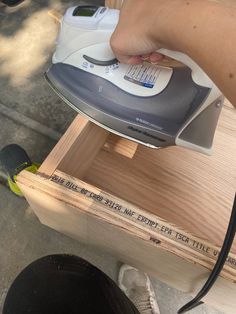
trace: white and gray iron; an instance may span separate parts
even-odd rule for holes
[[[53,64],[46,73],[46,77],[53,88],[70,106],[93,122],[119,135],[148,146],[157,148],[175,145],[186,147],[207,154],[211,154],[211,149],[214,136],[223,101],[222,95],[218,88],[197,64],[185,54],[164,49],[160,49],[161,53],[181,62],[187,66],[173,68],[154,65],[147,63],[140,65],[127,65],[119,63],[115,58],[109,44],[110,38],[117,24],[120,11],[103,7],[91,6],[77,6],[68,9],[62,20],[60,33],[58,39],[56,51],[53,56]]]

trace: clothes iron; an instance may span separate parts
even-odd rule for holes
[[[128,65],[119,63],[115,57],[109,45],[110,38],[118,22],[119,16],[119,10],[110,9],[105,7],[91,6],[76,6],[68,9],[61,22],[61,28],[51,66],[46,73],[46,77],[52,87],[66,103],[93,122],[106,129],[121,136],[151,147],[157,148],[175,145],[186,147],[207,154],[211,154],[212,144],[223,101],[222,95],[218,88],[197,64],[185,54],[164,49],[159,50],[160,53],[182,62],[185,66],[173,68],[154,65],[147,63],[140,65]]]

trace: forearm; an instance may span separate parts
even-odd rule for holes
[[[156,61],[152,59],[152,53],[161,48],[167,48],[184,52],[197,62],[208,75],[216,84],[222,92],[233,104],[236,108],[236,4],[233,5],[233,0],[224,0],[220,1],[210,0],[151,0],[147,1],[141,0],[125,0],[120,15],[120,20],[116,29],[111,38],[111,46],[115,54],[121,62],[128,63],[141,63],[143,55],[149,55],[149,61]]]
[[[170,19],[170,24],[168,28],[169,32],[165,33],[165,37],[164,41],[170,49],[179,50],[187,54],[198,63],[218,86],[222,92],[232,103],[236,108],[236,7],[231,6],[227,7],[225,4],[204,0],[188,0],[182,1],[183,5],[178,11],[172,14],[178,20],[172,21]]]

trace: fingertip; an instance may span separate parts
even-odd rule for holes
[[[151,62],[157,62],[163,59],[163,55],[159,53],[155,52],[151,54],[149,58]]]
[[[141,57],[139,56],[133,56],[129,58],[128,63],[129,64],[139,64],[143,63],[143,61]]]

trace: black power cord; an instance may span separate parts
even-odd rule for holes
[[[223,268],[231,248],[233,243],[236,231],[236,193],[235,195],[234,202],[231,215],[229,222],[228,228],[226,234],[223,245],[218,258],[214,267],[208,279],[203,287],[200,291],[195,298],[181,308],[177,313],[180,314],[185,313],[190,310],[204,303],[200,300],[207,294],[214,284]]]

